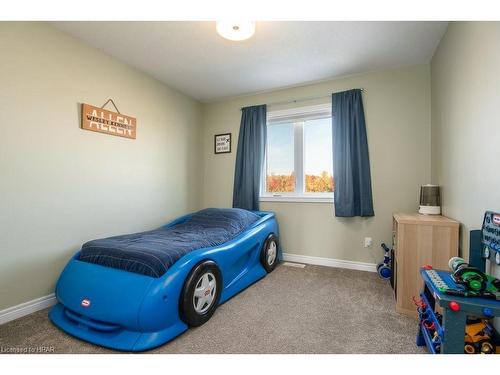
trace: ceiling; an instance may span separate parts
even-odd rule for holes
[[[247,41],[233,42],[222,38],[215,32],[215,22],[53,22],[54,26],[115,57],[120,60],[145,72],[184,93],[205,103],[228,97],[298,85],[340,76],[403,66],[420,64],[429,62],[447,26],[445,22],[257,22],[256,34]]]

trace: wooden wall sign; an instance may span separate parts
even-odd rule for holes
[[[134,139],[136,138],[136,118],[107,110],[102,108],[93,106],[88,104],[82,104],[82,118],[81,125],[82,129],[123,137]]]

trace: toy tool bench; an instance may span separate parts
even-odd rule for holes
[[[500,315],[500,302],[491,298],[468,297],[451,294],[456,290],[462,290],[461,286],[454,281],[450,272],[427,269],[420,270],[424,283],[424,288],[420,296],[421,300],[418,308],[420,323],[420,327],[417,339],[417,346],[427,346],[429,352],[436,354],[441,353],[464,353],[466,325],[468,316],[489,318]],[[498,338],[490,325],[485,328],[491,330],[490,335],[494,343],[498,343]],[[436,305],[441,307],[442,313],[437,312]]]
[[[421,267],[420,273],[425,285],[420,295],[420,301],[416,301],[419,318],[419,331],[417,335],[417,346],[427,346],[430,353],[437,354],[462,353],[482,353],[491,354],[500,352],[500,338],[491,323],[491,318],[500,316],[500,280],[486,274],[479,269],[468,264],[461,258],[456,257],[449,260],[450,271],[435,270],[430,266]],[[483,248],[483,259],[488,258],[500,250],[500,214],[486,212],[481,233],[481,241]],[[498,260],[499,256],[495,255],[494,260]]]

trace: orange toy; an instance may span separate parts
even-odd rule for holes
[[[465,337],[464,352],[467,354],[474,354],[478,353],[485,354],[495,354],[497,349],[495,344],[492,338],[492,328],[489,324],[487,320],[480,319],[472,322],[466,325]]]

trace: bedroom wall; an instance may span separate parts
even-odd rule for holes
[[[469,230],[480,229],[484,212],[488,210],[500,211],[500,195],[498,191],[500,184],[499,162],[500,158],[500,114],[499,110],[500,100],[499,88],[500,82],[499,68],[500,64],[500,23],[476,22],[451,22],[432,60],[432,181],[442,186],[443,213],[461,222],[461,252],[467,259],[469,246]],[[493,266],[491,272],[500,278],[500,267]]]
[[[394,212],[415,212],[418,206],[419,186],[430,182],[430,65],[422,65],[407,68],[352,76],[320,83],[255,95],[239,97],[205,105],[203,115],[204,206],[231,207],[236,148],[241,114],[240,107],[329,94],[333,92],[362,87],[366,90],[363,95],[365,110],[370,154],[375,218],[334,218],[331,203],[312,203],[266,202],[261,204],[261,209],[275,211],[280,225],[283,248],[288,253],[360,262],[373,263],[380,261],[382,254],[380,242],[391,242],[392,216]],[[233,133],[233,153],[213,155],[213,138],[216,133]],[[368,250],[363,247],[364,237],[373,237],[374,248]],[[279,109],[271,106],[268,110]],[[301,105],[314,104],[310,102]]]
[[[198,209],[201,204],[200,191],[202,170],[199,162],[201,105],[142,73],[44,23],[25,23],[1,22],[0,27],[0,129],[0,229],[0,310],[52,293],[57,277],[70,256],[86,241],[95,238],[154,228],[187,211]],[[80,129],[79,102],[101,106],[108,98],[113,98],[121,112],[137,117],[137,139],[133,140],[87,131]]]

